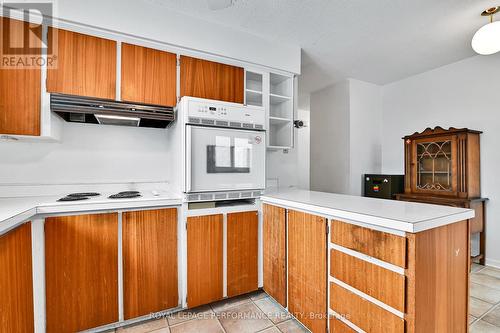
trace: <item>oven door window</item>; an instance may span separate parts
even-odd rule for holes
[[[207,174],[228,173],[250,173],[252,145],[248,143],[248,139],[234,138],[234,145],[231,145],[231,137],[225,136],[216,136],[215,141],[215,145],[207,145]]]
[[[186,192],[222,191],[227,190],[258,189],[265,188],[265,165],[266,151],[265,132],[187,125],[186,147],[187,151],[185,178]]]

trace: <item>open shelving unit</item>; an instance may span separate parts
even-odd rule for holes
[[[268,148],[273,149],[287,149],[293,147],[293,116],[294,104],[293,87],[293,77],[272,73],[269,74],[269,110],[268,117],[269,121],[268,126]]]
[[[264,106],[263,97],[263,76],[262,74],[249,71],[245,71],[245,100],[247,105],[262,107]]]

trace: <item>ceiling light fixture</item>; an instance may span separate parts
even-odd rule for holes
[[[500,51],[500,21],[493,22],[493,15],[500,11],[500,6],[496,6],[486,10],[481,13],[482,16],[489,16],[490,22],[479,29],[475,34],[472,39],[471,43],[473,50],[479,54],[484,55],[490,55],[496,53]]]

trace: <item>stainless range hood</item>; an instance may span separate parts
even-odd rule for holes
[[[164,128],[175,120],[174,108],[169,107],[145,104],[124,102],[105,99],[94,98],[53,93],[50,97],[50,106],[52,111],[58,114],[67,121],[73,122],[113,125],[143,127]]]

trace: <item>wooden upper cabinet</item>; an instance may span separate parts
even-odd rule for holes
[[[41,71],[40,67],[26,67],[19,65],[14,67],[10,67],[0,66],[0,134],[40,136],[41,80]],[[35,51],[26,49],[27,43],[23,43],[25,34],[26,33],[30,36],[29,41],[30,48],[40,48],[41,44],[39,39],[36,35],[41,36],[41,26],[34,27],[27,23],[22,21],[0,17],[2,37],[2,44],[0,48],[0,54],[4,57],[4,46],[11,45],[18,47],[18,45],[25,45],[22,52],[28,56],[41,56],[41,50]]]
[[[179,301],[178,288],[177,243],[177,208],[155,210],[133,211],[123,213],[123,258],[124,292],[124,319],[129,319],[172,308],[177,306]]]
[[[34,331],[33,295],[32,266],[31,223],[27,223],[19,227],[0,236],[0,332],[7,332],[30,333]]]
[[[57,36],[57,42],[55,45],[51,32],[53,28],[49,28],[49,33],[48,37],[49,48],[55,47],[54,51],[57,56],[57,67],[48,69],[47,84],[47,91],[51,93],[57,93],[111,99],[115,99],[116,95],[116,55],[117,45],[115,41],[105,39],[59,29],[54,29]]]
[[[121,99],[125,101],[168,106],[176,106],[176,79],[177,59],[175,54],[135,45],[122,43],[121,68]]]
[[[181,56],[180,61],[180,76],[181,96],[189,96],[238,103],[244,103],[244,69],[242,68],[219,63],[185,56]]]

